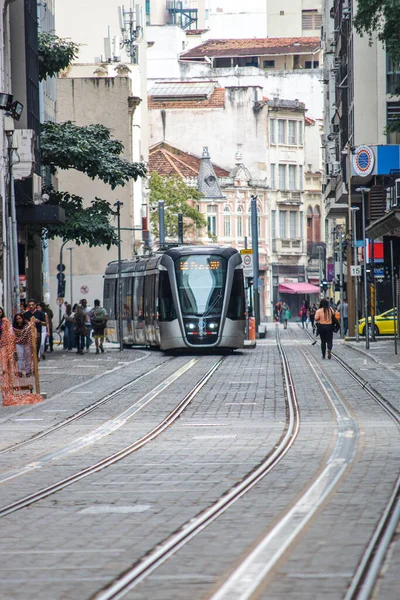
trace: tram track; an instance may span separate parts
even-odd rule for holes
[[[215,362],[165,418],[152,429],[134,442],[93,464],[67,477],[0,508],[0,518],[4,517],[33,504],[85,478],[117,463],[141,448],[148,443],[156,438],[175,422],[209,380],[225,359],[225,357],[221,357]],[[197,359],[193,359],[163,383],[159,385],[151,392],[147,394],[137,403],[139,411],[187,371],[192,366],[197,363]],[[38,463],[34,463],[22,472],[31,471],[38,467]],[[120,425],[122,419],[117,419]]]
[[[287,411],[285,429],[279,441],[266,458],[240,481],[210,506],[186,523],[157,546],[115,580],[93,595],[90,600],[116,600],[122,598],[147,577],[213,522],[238,500],[248,492],[272,470],[282,459],[293,445],[298,435],[300,424],[299,408],[287,357],[285,352],[280,342],[279,332],[277,329],[277,345],[281,359],[282,373],[286,395],[286,403]]]
[[[168,362],[172,360],[177,360],[174,358],[169,358],[168,360],[156,366],[132,379],[131,381],[117,388],[97,401],[86,407],[80,410],[76,413],[66,418],[54,425],[26,439],[4,448],[0,450],[0,455],[8,453],[42,439],[56,432],[81,419],[105,404],[117,396],[135,385],[143,379],[154,373]],[[138,360],[144,360],[142,358]]]
[[[369,542],[345,595],[343,600],[368,600],[371,596],[375,587],[390,545],[400,519],[400,475],[396,481],[390,497],[385,507],[380,520]],[[334,352],[332,352],[332,358],[338,364],[355,380],[396,424],[400,429],[400,412],[386,399],[367,381],[362,377]],[[306,330],[307,336],[314,341],[313,336]]]

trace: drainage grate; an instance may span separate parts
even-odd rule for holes
[[[119,514],[139,513],[144,512],[150,509],[150,505],[141,505],[125,506],[103,505],[95,505],[84,508],[78,512],[81,514]]]

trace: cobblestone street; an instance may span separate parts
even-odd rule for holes
[[[40,363],[41,382],[48,399],[32,407],[0,408],[1,449],[0,460],[1,511],[2,520],[0,596],[12,600],[31,598],[74,600],[90,598],[169,539],[248,476],[280,443],[287,427],[287,396],[273,324],[268,326],[267,339],[258,341],[257,348],[224,356],[206,355],[168,356],[160,352],[137,349],[120,352],[110,349],[102,357],[89,353],[79,358],[59,350]],[[223,588],[253,550],[273,535],[276,546],[269,566],[250,596],[257,598],[343,598],[386,506],[399,475],[399,427],[337,361],[321,361],[319,347],[295,324],[280,332],[300,410],[300,428],[293,445],[272,469],[214,520],[125,594],[131,600],[153,599],[231,597]],[[390,342],[379,341],[367,352],[361,345],[335,340],[334,352],[399,411],[399,361]],[[68,479],[147,436],[222,358],[222,362],[172,425],[114,463],[64,485]],[[280,526],[331,464],[343,469],[320,500],[308,500],[307,523],[286,539]],[[399,545],[395,535],[382,568],[377,597],[395,600],[398,596]],[[50,491],[22,507],[14,506],[19,500],[61,482],[61,488]],[[252,578],[258,582],[260,564],[266,569],[265,559],[253,563]],[[342,467],[336,453],[343,442],[348,448]]]

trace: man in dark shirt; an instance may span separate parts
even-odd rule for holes
[[[46,328],[46,314],[42,311],[38,309],[35,300],[31,299],[28,302],[28,309],[23,315],[26,320],[30,322],[33,317],[36,329],[38,333],[36,343],[37,341],[37,351],[39,356],[42,326]]]

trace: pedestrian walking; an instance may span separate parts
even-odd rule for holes
[[[91,324],[93,328],[93,333],[95,341],[96,353],[98,355],[100,351],[104,354],[103,342],[104,344],[104,333],[106,325],[108,318],[106,310],[100,305],[100,300],[96,299],[94,302],[94,307],[91,313],[90,318]]]
[[[23,378],[23,373],[24,371],[27,378],[31,375],[31,353],[29,329],[29,324],[21,313],[15,315],[13,322],[13,331],[15,340],[18,366],[18,376]]]
[[[284,325],[284,329],[287,329],[288,323],[288,322],[291,318],[291,312],[289,307],[286,302],[283,302],[282,307],[281,315],[283,324]]]
[[[36,344],[38,357],[40,361],[41,338],[43,329],[47,336],[47,323],[46,314],[39,309],[35,300],[30,298],[28,301],[28,310],[23,314],[24,320],[30,321],[33,319],[36,328],[37,334]]]
[[[87,301],[86,299],[82,299],[80,302],[83,311],[87,316],[87,324],[86,328],[87,332],[86,334],[85,343],[87,351],[89,351],[89,348],[92,343],[91,336],[91,331],[92,327],[90,321],[90,315],[92,311],[92,307],[88,306]]]
[[[328,359],[331,359],[331,356],[333,344],[334,320],[334,313],[332,308],[330,307],[327,299],[323,298],[320,302],[319,308],[316,312],[315,317],[315,321],[318,327],[318,331],[321,341],[322,358],[325,359],[326,355],[326,348],[328,348]]]
[[[309,310],[309,320],[312,327],[313,333],[314,335],[315,333],[315,316],[317,308],[316,307],[315,302],[311,303]]]
[[[77,350],[77,354],[83,355],[87,333],[88,316],[83,310],[81,305],[78,305],[75,311],[73,321],[74,327],[74,331],[76,338]]]
[[[43,302],[38,303],[38,307],[46,316],[46,328],[42,328],[40,350],[40,355],[43,360],[45,360],[45,351],[47,350],[47,346],[50,345],[50,334],[52,337],[52,325],[50,321],[50,313],[53,317],[53,311]],[[52,341],[51,344],[52,347]]]
[[[344,300],[342,305],[340,306],[338,305],[337,309],[339,313],[339,320],[340,318],[340,314],[343,313],[343,321],[344,337],[347,333],[348,329],[348,305],[347,300]]]
[[[57,330],[64,330],[63,346],[65,350],[69,351],[73,350],[75,338],[74,329],[74,313],[72,310],[71,304],[67,303],[65,311],[59,324]]]
[[[300,309],[299,316],[301,317],[302,327],[304,329],[306,324],[308,329],[307,317],[308,319],[308,314],[307,303],[304,301],[303,301]]]

